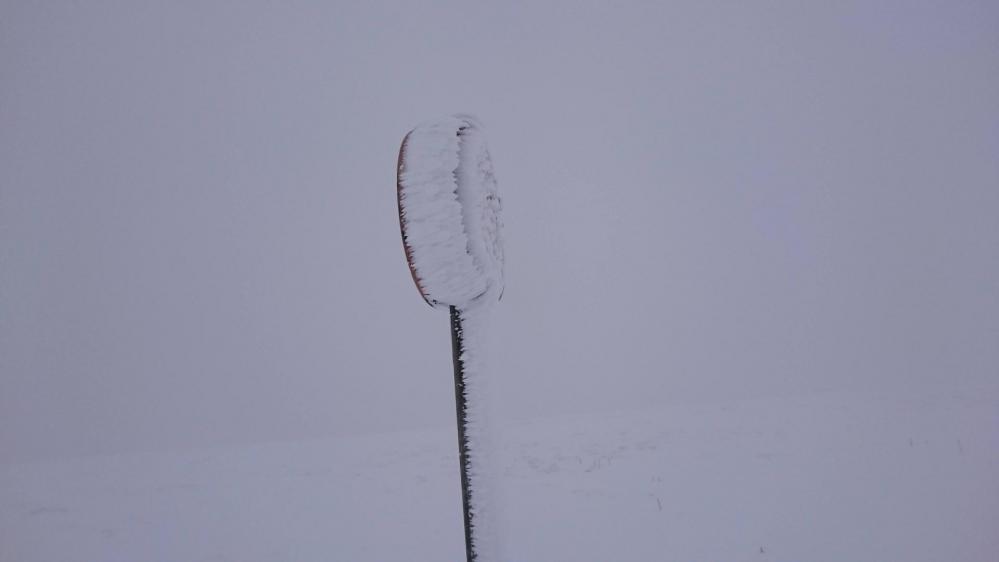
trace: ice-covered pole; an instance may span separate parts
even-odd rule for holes
[[[397,185],[399,216],[404,248],[412,277],[424,300],[434,308],[447,308],[450,312],[466,554],[467,562],[492,562],[497,559],[494,527],[489,521],[495,512],[495,505],[489,501],[489,428],[486,385],[488,381],[485,336],[489,309],[503,294],[503,250],[501,236],[501,205],[491,162],[480,123],[470,116],[456,115],[420,124],[404,137],[399,151]]]

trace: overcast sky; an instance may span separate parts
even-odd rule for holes
[[[506,294],[496,311],[500,415],[510,418],[815,392],[898,393],[912,390],[999,396],[999,11],[995,2],[797,2],[501,3],[488,7],[469,2],[15,2],[0,7],[0,463],[148,449],[207,446],[454,424],[447,315],[427,308],[412,285],[400,243],[394,196],[397,146],[407,130],[424,120],[456,112],[474,113],[484,122],[504,202],[507,248]]]

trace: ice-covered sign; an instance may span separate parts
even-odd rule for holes
[[[453,306],[462,310],[498,300],[503,290],[503,251],[501,235],[501,205],[491,161],[480,123],[468,115],[455,115],[423,123],[407,134],[400,149],[397,186],[400,222],[407,257],[414,281],[426,301],[434,307]]]
[[[493,492],[491,437],[488,384],[487,329],[490,306],[502,296],[504,286],[500,212],[501,206],[491,161],[480,125],[472,116],[456,115],[421,124],[406,135],[400,148],[397,185],[400,224],[406,255],[413,278],[424,299],[435,308],[450,308],[452,354],[453,358],[467,562],[493,562],[501,559],[496,533],[496,503],[489,498]]]

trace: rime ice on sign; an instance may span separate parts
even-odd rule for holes
[[[501,204],[490,158],[480,125],[473,117],[458,115],[424,123],[406,135],[400,153],[398,187],[399,209],[407,255],[417,285],[426,300],[433,306],[454,306],[462,310],[497,300],[503,291],[503,253],[501,235]]]

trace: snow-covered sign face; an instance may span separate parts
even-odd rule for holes
[[[425,300],[434,307],[453,306],[466,309],[498,300],[503,292],[503,252],[501,236],[501,204],[491,162],[480,124],[470,116],[456,115],[421,124],[406,135],[400,148],[397,184],[399,212],[403,241],[412,276]]]

